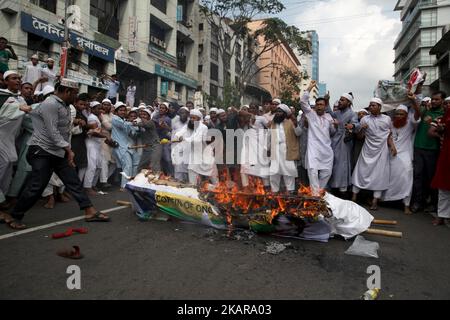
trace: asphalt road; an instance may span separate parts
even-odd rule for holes
[[[83,220],[0,240],[0,299],[237,299],[357,299],[366,291],[367,267],[377,264],[381,269],[381,299],[387,300],[408,299],[450,299],[449,267],[450,263],[450,229],[446,227],[432,227],[430,215],[421,214],[406,216],[398,209],[382,208],[375,216],[379,219],[394,219],[400,221],[395,230],[404,232],[404,239],[397,239],[366,235],[366,239],[379,242],[381,249],[379,259],[350,256],[344,254],[352,242],[334,239],[327,244],[258,236],[250,240],[231,240],[221,233],[216,234],[201,226],[190,225],[175,221],[157,221],[139,222],[129,209],[111,212],[112,222],[105,224],[87,224]],[[24,222],[31,228],[80,216],[77,206],[73,202],[68,204],[58,204],[54,210],[44,210],[41,202],[27,215]],[[103,210],[117,207],[115,200],[127,200],[127,194],[112,191],[110,195],[98,196],[93,199],[96,206]],[[65,272],[70,264],[81,267],[81,290],[69,290],[65,284],[69,275]],[[50,235],[57,232],[63,232],[69,227],[83,227],[89,227],[89,234],[58,240],[51,240]],[[85,258],[77,261],[64,259],[56,255],[58,249],[79,245]],[[265,253],[266,244],[272,241],[284,243],[291,242],[293,246],[277,256]],[[4,225],[0,225],[0,237],[12,232]]]

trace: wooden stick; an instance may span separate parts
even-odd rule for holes
[[[130,150],[137,149],[146,148],[150,146],[148,145],[137,145],[133,146],[129,146],[128,149]]]
[[[403,237],[403,233],[401,232],[396,232],[383,230],[377,229],[368,229],[365,233],[374,235],[378,235],[383,236],[397,238],[401,238]]]
[[[398,224],[398,222],[397,221],[385,220],[373,220],[372,224],[383,225],[391,225],[393,226]]]
[[[124,206],[132,207],[132,203],[130,202],[118,200],[117,199],[116,204]]]

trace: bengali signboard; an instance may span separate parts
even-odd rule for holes
[[[58,43],[64,42],[64,29],[53,24],[37,18],[31,15],[21,12],[21,26],[24,31],[35,34],[51,41]],[[73,46],[82,48],[85,53],[89,54],[110,62],[114,62],[115,49],[101,44],[95,41],[84,38],[71,31],[69,32],[70,42]]]

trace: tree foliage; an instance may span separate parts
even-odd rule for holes
[[[226,59],[231,54],[236,52],[236,48],[239,42],[243,50],[243,55],[239,62],[241,66],[240,72],[237,76],[239,83],[234,84],[241,97],[247,83],[253,83],[256,76],[262,71],[268,68],[279,68],[273,63],[257,64],[260,57],[283,43],[293,49],[298,51],[299,54],[310,53],[311,49],[310,42],[304,36],[305,32],[300,30],[296,27],[287,25],[284,21],[278,18],[270,18],[263,20],[260,28],[255,32],[250,32],[247,24],[262,16],[275,15],[286,9],[280,0],[200,0],[200,8],[201,12],[210,26],[215,26],[218,49],[224,65],[227,63]],[[266,41],[258,41],[262,39]]]

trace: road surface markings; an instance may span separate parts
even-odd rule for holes
[[[45,225],[32,228],[7,234],[2,236],[0,236],[0,240],[2,240],[22,235],[42,230],[51,228],[57,226],[66,224],[71,223],[76,221],[85,220],[85,215],[78,217],[52,223]],[[109,213],[122,210],[125,209],[129,209],[129,207],[127,206],[122,206],[114,208],[100,211],[103,213]]]

